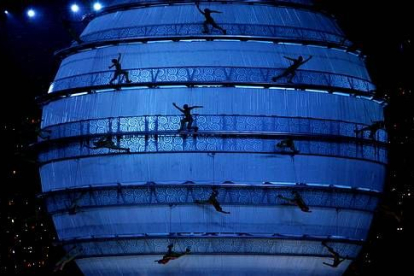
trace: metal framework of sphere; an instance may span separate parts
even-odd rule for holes
[[[107,0],[103,10],[94,16],[80,36],[80,42],[58,52],[62,62],[43,104],[42,128],[51,137],[39,141],[40,151],[42,190],[59,238],[85,275],[341,275],[359,252],[368,232],[383,184],[387,160],[386,134],[382,129],[372,133],[365,131],[373,122],[383,120],[382,104],[372,98],[373,86],[360,53],[354,50],[332,17],[314,8],[310,0],[257,1],[200,1],[200,8],[222,12],[212,14],[214,21],[224,32],[205,21],[194,1]],[[173,104],[204,107],[192,110],[194,124],[199,131],[179,131],[182,114]],[[170,243],[178,254],[189,248],[191,252],[164,265],[154,262],[163,258]],[[216,200],[227,214],[216,211],[214,205],[195,203],[210,198],[214,190],[217,194]],[[284,74],[295,58],[309,59],[296,69],[294,75]],[[345,259],[335,269],[325,264],[333,264],[333,254],[323,242]],[[118,60],[130,81],[122,74],[111,82],[117,69],[112,60]],[[312,212],[303,212],[295,201],[288,201],[298,195]]]

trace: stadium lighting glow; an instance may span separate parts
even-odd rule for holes
[[[34,17],[36,13],[35,12],[33,9],[29,9],[27,12],[28,17],[32,18],[33,17]]]
[[[97,2],[93,4],[93,9],[96,11],[98,11],[102,9],[102,5],[98,2]]]
[[[76,13],[77,12],[80,10],[79,6],[76,4],[72,4],[71,7],[71,11]]]

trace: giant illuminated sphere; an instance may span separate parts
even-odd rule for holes
[[[386,134],[383,130],[369,131],[368,126],[383,119],[382,103],[371,99],[374,90],[361,55],[344,36],[331,16],[314,8],[310,0],[257,1],[202,1],[199,8],[222,12],[210,14],[214,21],[205,22],[205,16],[197,9],[195,1],[108,0],[102,2],[104,8],[93,17],[81,35],[82,44],[75,43],[59,52],[62,62],[44,103],[42,127],[51,137],[40,142],[43,146],[39,155],[42,188],[60,240],[85,275],[341,275],[357,255],[366,238],[383,185],[387,159]],[[191,110],[197,131],[179,131],[182,114],[172,103],[183,109],[184,104],[204,107]],[[180,253],[189,248],[191,253],[164,264],[156,263],[167,253],[168,244],[173,244],[173,252]],[[197,200],[208,200],[214,191],[218,192],[217,202],[227,214],[217,211],[212,204],[196,204]],[[346,259],[335,268],[325,264],[333,264],[335,252]],[[301,55],[307,62],[294,68],[290,67]],[[123,73],[115,77],[116,67],[128,73],[129,82]],[[300,210],[299,197],[311,212]]]

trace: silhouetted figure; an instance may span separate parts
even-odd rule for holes
[[[343,44],[342,44],[344,47],[345,43],[345,42],[349,42],[347,43],[351,45],[348,45],[346,51],[348,52],[352,52],[358,54],[359,57],[364,57],[363,46],[360,42],[350,42],[345,39]]]
[[[49,140],[50,138],[50,136],[52,132],[52,130],[37,128],[36,127],[35,131],[38,137],[44,140]]]
[[[285,139],[276,144],[277,147],[281,149],[289,148],[293,153],[299,153],[299,150],[296,149],[294,143],[294,142],[292,138],[288,138],[286,139]]]
[[[70,262],[74,260],[77,257],[82,254],[82,249],[77,249],[75,246],[74,248],[70,249],[64,257],[56,263],[54,268],[53,271],[54,272],[61,271],[63,270],[65,265]]]
[[[117,79],[120,75],[123,75],[125,78],[127,83],[131,83],[132,82],[129,78],[129,75],[127,71],[122,69],[120,62],[121,56],[120,52],[117,59],[112,59],[112,65],[108,67],[109,69],[113,67],[115,67],[115,70],[113,78],[111,79],[109,83],[112,85],[113,85],[113,81]]]
[[[95,13],[93,12],[89,12],[91,13],[87,13],[82,16],[81,21],[82,22],[85,24],[87,24],[95,17]]]
[[[83,43],[83,42],[80,38],[77,32],[72,28],[71,23],[70,21],[66,19],[62,19],[62,24],[63,26],[73,39],[74,40],[79,44]]]
[[[180,253],[175,252],[171,249],[173,248],[173,244],[169,244],[171,245],[168,245],[168,252],[164,255],[162,259],[154,261],[155,262],[156,262],[159,264],[167,264],[170,260],[174,260],[177,259],[182,256],[189,254],[191,250],[187,247],[185,251],[186,252]]]
[[[218,29],[222,31],[225,36],[226,34],[226,30],[219,26],[214,20],[211,15],[213,13],[221,13],[223,12],[207,9],[209,8],[205,8],[204,11],[201,10],[198,3],[197,2],[196,6],[200,13],[204,15],[205,19],[204,23],[203,24],[203,29],[204,27],[203,33],[210,33],[210,31],[208,27],[208,25],[210,25],[214,28]]]
[[[347,48],[347,52],[355,52],[361,49],[362,48],[360,44],[355,42],[352,42],[351,45],[350,44]]]
[[[342,258],[333,248],[327,245],[325,241],[324,242],[323,240],[322,245],[327,248],[330,253],[332,254],[333,258],[333,263],[331,264],[324,262],[322,263],[328,266],[330,266],[334,268],[338,267],[340,263],[344,261],[347,258]]]
[[[184,114],[184,118],[179,122],[181,123],[179,131],[181,131],[185,129],[185,128],[189,131],[191,131],[192,128],[194,131],[198,131],[198,127],[193,127],[192,124],[194,120],[193,119],[191,114],[191,110],[197,108],[203,108],[203,106],[194,106],[190,107],[186,104],[183,105],[183,108],[178,107],[175,102],[174,104],[173,102],[173,106],[177,108],[179,110]],[[185,125],[187,122],[187,127],[185,127]]]
[[[195,200],[195,203],[198,204],[209,204],[213,205],[216,211],[226,214],[230,214],[230,212],[223,211],[220,205],[220,204],[217,199],[218,194],[219,194],[217,190],[215,189],[213,189],[212,193],[209,198],[208,200]]]
[[[75,202],[74,201],[68,209],[69,216],[70,215],[75,215],[78,211],[79,207],[76,201]]]
[[[384,121],[372,121],[374,122],[370,125],[354,131],[356,134],[357,135],[366,131],[370,131],[369,136],[370,139],[374,139],[376,133],[379,129],[383,129],[385,128],[385,124]]]
[[[112,140],[111,136],[107,135],[109,136],[104,136],[102,137],[98,140],[93,142],[94,147],[86,146],[91,149],[96,149],[105,148],[117,150],[123,150],[127,152],[131,152],[129,148],[123,148],[116,145],[115,144]]]
[[[288,80],[289,83],[292,83],[292,80],[296,74],[296,70],[301,66],[307,62],[313,57],[311,55],[308,59],[304,60],[302,56],[300,56],[296,59],[284,56],[284,58],[289,60],[293,62],[283,73],[279,75],[272,78],[272,81],[275,82],[279,79],[285,77],[289,77]]]
[[[69,215],[74,215],[78,212],[79,208],[78,202],[81,200],[85,193],[81,193],[78,197],[72,200],[71,206],[68,207],[68,211]]]
[[[293,198],[288,198],[281,195],[278,195],[277,197],[286,201],[292,204],[296,205],[304,212],[311,212],[301,196],[297,191],[292,191]]]

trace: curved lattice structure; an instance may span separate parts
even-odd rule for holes
[[[92,19],[80,37],[82,43],[75,43],[58,53],[63,60],[47,96],[43,97],[43,138],[39,142],[43,194],[55,224],[60,240],[86,275],[341,275],[358,253],[367,235],[383,184],[387,158],[387,134],[374,124],[383,121],[382,104],[372,98],[374,89],[360,54],[347,39],[330,16],[313,8],[311,0],[255,1],[202,1],[199,7],[222,12],[211,14],[218,29],[200,13],[194,1],[106,0],[106,8]],[[163,258],[170,243],[176,253],[190,251],[165,265],[154,262]],[[204,107],[193,111],[186,121],[174,103],[180,108],[185,104]],[[198,130],[179,131],[189,122],[190,116]],[[342,262],[332,267],[336,257]],[[299,64],[300,55],[307,61]]]

